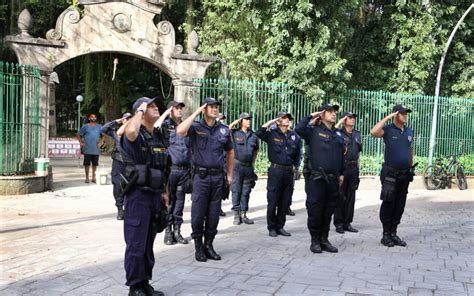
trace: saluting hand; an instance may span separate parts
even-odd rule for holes
[[[203,112],[207,105],[207,103],[205,103],[197,109],[199,110],[197,111]]]
[[[143,111],[145,113],[147,109],[148,104],[145,102],[144,102],[137,108],[137,112],[139,111]]]
[[[318,111],[311,113],[311,115],[313,118],[316,117],[320,117],[321,115],[324,111]]]
[[[387,119],[391,119],[396,116],[399,112],[397,111],[395,112],[390,114],[386,117]]]

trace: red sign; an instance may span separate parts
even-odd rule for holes
[[[80,157],[81,153],[80,148],[80,144],[77,138],[68,137],[55,137],[49,138],[48,145],[48,158],[66,158],[70,157],[73,158]]]

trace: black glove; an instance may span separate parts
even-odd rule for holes
[[[226,200],[229,199],[230,190],[228,182],[227,177],[224,177],[222,200]]]

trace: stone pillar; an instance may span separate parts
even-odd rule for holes
[[[194,99],[193,82],[190,80],[186,80],[174,79],[172,82],[174,86],[174,100],[179,102],[183,102],[187,106],[184,110],[184,117],[187,117],[199,107],[199,102],[194,103]]]
[[[39,122],[38,151],[38,155],[41,156],[47,157],[48,151],[47,146],[49,135],[49,106],[50,84],[50,75],[52,71],[41,70],[40,87],[40,99],[39,118]]]
[[[57,134],[56,116],[55,107],[55,94],[56,84],[52,81],[50,81],[49,84],[49,136],[56,136]]]

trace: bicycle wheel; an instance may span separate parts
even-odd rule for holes
[[[435,165],[431,165],[426,168],[424,173],[423,175],[423,179],[425,187],[428,190],[436,190],[440,188],[443,182],[443,179],[445,175],[443,170],[441,166]]]
[[[458,166],[456,170],[456,181],[457,185],[460,190],[466,190],[468,186],[467,185],[467,181],[462,167],[460,166]]]

